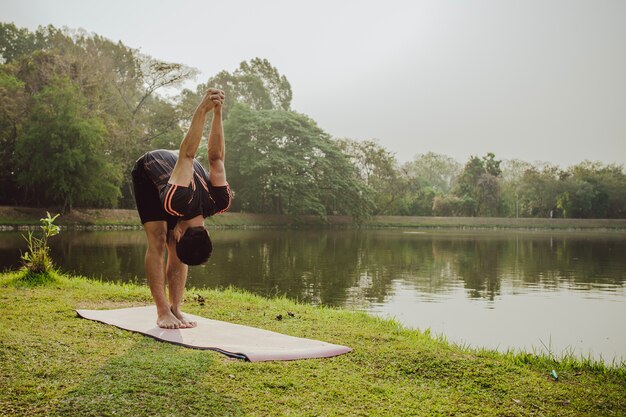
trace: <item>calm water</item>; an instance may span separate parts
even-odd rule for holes
[[[374,314],[393,317],[411,327],[430,330],[458,343],[501,349],[550,350],[558,354],[568,351],[609,361],[626,359],[626,234],[617,232],[597,233],[582,232],[560,233],[461,231],[422,231],[392,230],[356,231],[216,230],[212,234],[216,251],[208,264],[190,269],[189,285],[210,288],[236,286],[265,296],[282,295],[310,303],[364,309]],[[52,256],[63,271],[114,281],[145,281],[143,274],[144,232],[65,232],[51,239]],[[17,268],[20,250],[26,250],[20,233],[0,233],[0,269]]]

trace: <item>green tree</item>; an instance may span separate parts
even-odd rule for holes
[[[461,171],[461,166],[457,161],[450,157],[432,152],[427,152],[429,153],[417,155],[413,161],[406,163],[404,167],[410,176],[416,178],[425,187],[430,187],[443,193],[449,192],[454,184],[453,182]]]
[[[369,211],[368,189],[359,182],[355,171],[333,141],[310,118],[297,113],[281,110],[253,110],[239,103],[232,109],[231,114],[224,126],[228,156],[228,179],[237,197],[235,206],[247,211],[286,214],[296,217],[305,214],[315,214],[323,217],[334,212],[351,215],[358,219],[363,218]]]
[[[449,194],[447,195],[441,195],[433,197],[432,210],[434,215],[437,216],[447,217],[454,216],[467,216],[467,213],[471,213],[475,208],[476,203],[474,199],[466,195],[462,197]]]
[[[242,61],[237,69],[231,73],[224,70],[209,79],[206,83],[198,85],[195,91],[187,90],[183,91],[183,99],[181,105],[185,114],[191,115],[195,106],[207,89],[212,87],[224,90],[226,97],[223,109],[223,117],[227,120],[231,108],[237,103],[242,103],[254,110],[290,110],[292,95],[291,85],[285,76],[280,74],[277,68],[272,66],[268,59],[255,58],[248,61]]]
[[[606,165],[599,162],[584,161],[579,164],[573,166],[561,174],[561,193],[558,197],[557,202],[558,207],[562,209],[564,217],[587,218],[618,218],[626,216],[626,178],[622,167],[614,164]]]
[[[461,198],[464,202],[463,207],[468,210],[463,215],[474,216],[497,216],[500,211],[500,192],[498,178],[501,173],[500,165],[500,161],[496,160],[494,153],[489,153],[481,159],[472,155],[466,164],[457,181],[453,194]]]
[[[0,63],[10,63],[22,56],[30,54],[36,50],[43,49],[46,45],[47,34],[45,28],[34,33],[24,28],[18,28],[12,23],[0,23]]]
[[[558,166],[551,165],[547,165],[542,168],[534,167],[525,171],[519,183],[519,208],[520,216],[527,217],[550,217],[552,211],[553,217],[557,217],[561,213],[555,212],[557,208],[557,199],[561,191],[560,176],[561,172]]]
[[[104,141],[106,129],[100,120],[87,114],[87,102],[79,93],[77,87],[66,78],[58,78],[33,96],[30,115],[23,133],[17,138],[16,149],[17,181],[19,185],[25,188],[32,201],[44,204],[61,204],[64,210],[70,210],[74,204],[80,204],[110,207],[115,205],[120,195],[119,187],[121,176],[119,169],[109,162],[109,155],[105,154]]]
[[[132,164],[139,155],[153,147],[171,143],[179,143],[182,136],[181,125],[182,112],[178,110],[176,103],[160,96],[162,91],[178,87],[196,74],[196,70],[180,64],[164,62],[143,54],[119,42],[115,43],[103,37],[80,30],[57,29],[52,26],[38,28],[34,33],[11,25],[1,25],[0,30],[0,48],[5,62],[2,69],[23,83],[25,94],[32,96],[48,86],[54,79],[67,78],[75,86],[91,115],[101,120],[105,127],[104,143],[105,151],[111,162],[127,173],[122,202],[127,207],[134,205],[129,175]]]
[[[525,171],[533,168],[533,165],[524,161],[514,159],[510,160],[504,161],[502,165],[502,173],[500,177],[500,186],[502,202],[502,214],[509,217],[519,217],[520,213],[519,200],[519,196],[521,181]]]
[[[290,106],[292,98],[292,92],[290,83],[284,75],[280,75],[276,67],[273,67],[267,59],[255,58],[248,62],[246,61],[241,62],[239,68],[235,71],[234,75],[239,78],[239,82],[244,101],[246,97],[262,97],[267,96],[269,103],[264,104],[264,109],[290,110]],[[258,85],[259,80],[262,86]]]
[[[414,160],[406,163],[401,169],[405,174],[408,183],[407,192],[404,199],[407,203],[405,207],[406,210],[397,214],[425,216],[433,215],[434,201],[436,197],[441,197],[450,191],[461,170],[460,164],[452,158],[444,155],[428,152],[429,153],[417,155]],[[441,204],[445,201],[440,198],[437,211],[438,213],[442,213],[442,208]],[[452,214],[453,210],[443,210]]]
[[[360,178],[372,191],[372,197],[375,205],[374,214],[400,214],[399,212],[406,211],[406,207],[409,203],[407,197],[410,187],[415,192],[418,185],[409,178],[406,173],[398,168],[396,159],[393,154],[380,145],[374,140],[357,141],[349,139],[340,139],[339,144],[343,152],[357,169]]]
[[[17,191],[15,179],[15,174],[14,157],[16,140],[21,131],[27,108],[27,96],[24,87],[24,83],[20,81],[12,75],[0,70],[0,158],[3,162],[3,168],[0,172],[0,203],[15,203]]]

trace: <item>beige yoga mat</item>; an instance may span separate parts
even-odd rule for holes
[[[156,305],[141,307],[137,307],[109,310],[75,310],[81,317],[112,325],[127,330],[137,332],[161,340],[193,348],[215,350],[232,357],[244,359],[254,362],[260,361],[285,360],[331,357],[349,352],[351,348],[310,339],[300,338],[252,327],[214,320],[190,314],[186,314],[189,318],[198,322],[197,327],[184,329],[161,329],[156,324]]]

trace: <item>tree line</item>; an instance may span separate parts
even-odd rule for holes
[[[235,195],[232,210],[260,213],[275,213],[295,216],[313,214],[323,217],[334,214],[353,216],[358,221],[372,215],[549,217],[584,218],[626,218],[626,178],[622,165],[585,161],[565,169],[554,165],[513,160],[498,160],[494,154],[470,157],[464,165],[445,155],[425,151],[404,165],[376,141],[331,137],[310,118],[291,109],[292,91],[289,81],[268,60],[257,58],[242,62],[236,70],[220,72],[192,89],[182,87],[196,76],[198,71],[182,64],[164,62],[98,35],[47,26],[33,31],[0,22],[0,155],[3,165],[0,175],[0,204],[55,206],[67,211],[75,207],[134,208],[130,171],[136,159],[151,148],[176,149],[190,122],[194,108],[209,85],[226,91],[224,110],[228,178]],[[206,142],[197,154],[206,163]]]

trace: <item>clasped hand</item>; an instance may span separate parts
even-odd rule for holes
[[[225,95],[223,90],[213,88],[209,88],[205,94],[200,104],[200,105],[207,113],[211,110],[219,111],[222,107],[224,102]]]

